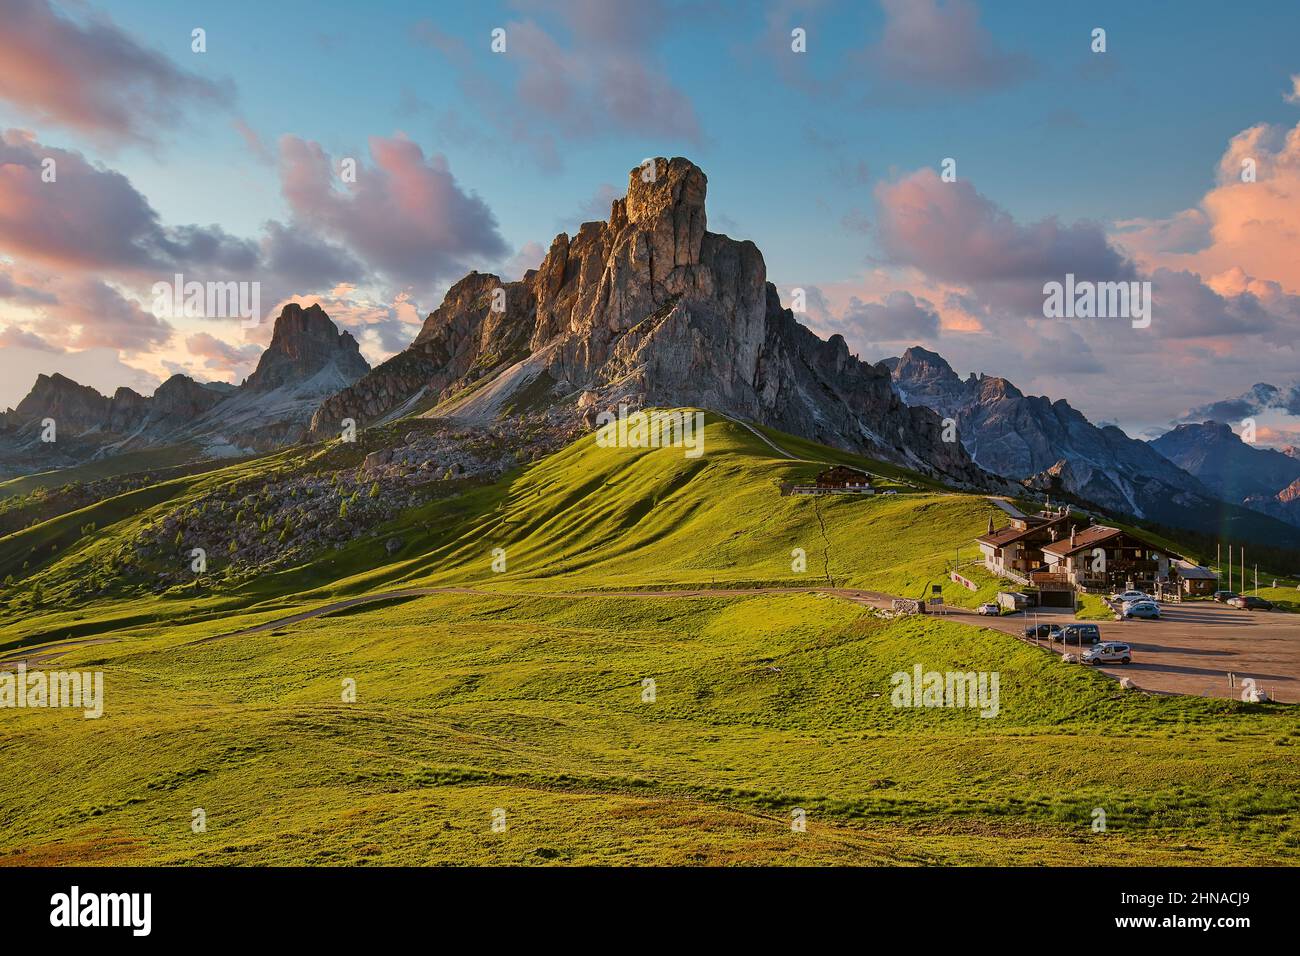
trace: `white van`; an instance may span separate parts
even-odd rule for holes
[[[1082,656],[1082,662],[1094,665],[1104,663],[1120,663],[1127,664],[1131,662],[1131,650],[1128,644],[1116,642],[1101,642],[1090,649]]]

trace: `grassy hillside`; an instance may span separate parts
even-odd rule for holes
[[[804,595],[731,599],[439,597],[286,627],[279,632],[196,644],[212,627],[129,627],[118,642],[74,651],[66,663],[106,671],[106,716],[95,722],[61,710],[7,713],[6,735],[25,760],[5,762],[0,863],[642,863],[1294,863],[1300,854],[1295,747],[1300,730],[1279,708],[1126,693],[1094,671],[1061,665],[1049,655],[993,632],[928,620],[882,621],[848,603]],[[1000,671],[1001,713],[990,720],[964,709],[899,710],[889,705],[890,674],[913,666]],[[790,830],[793,809],[807,812],[807,832]],[[1105,834],[1091,830],[1097,807],[1108,817]],[[342,701],[343,680],[355,680],[356,702]],[[196,808],[206,813],[206,833],[191,830]],[[506,832],[490,829],[497,809],[505,811]],[[656,682],[653,702],[643,699],[645,677]]]
[[[65,710],[0,710],[7,744],[25,756],[0,768],[0,863],[1023,863],[1228,863],[1297,862],[1300,726],[1291,707],[1139,694],[998,632],[938,619],[884,619],[860,605],[812,593],[689,598],[653,592],[684,588],[845,586],[918,596],[957,559],[974,559],[973,538],[1002,513],[982,497],[948,493],[911,475],[778,436],[780,445],[811,461],[840,460],[917,486],[878,499],[782,497],[780,485],[809,478],[818,465],[784,459],[745,428],[710,416],[703,458],[686,460],[679,450],[602,449],[590,436],[491,485],[466,485],[294,566],[225,583],[220,573],[155,594],[109,584],[97,597],[84,586],[85,568],[103,569],[145,528],[235,482],[265,485],[288,473],[356,466],[368,447],[316,446],[160,484],[0,539],[0,555],[29,562],[0,623],[0,657],[60,650],[59,667],[104,671],[107,703],[99,721]],[[1001,688],[997,717],[962,708],[898,709],[891,704],[891,674],[922,669],[998,672]],[[340,597],[414,586],[471,587],[480,594],[445,594],[368,607],[237,637],[220,636]],[[977,604],[998,582],[964,564],[981,591],[945,587],[948,603]],[[790,830],[795,808],[807,812],[807,833]],[[39,583],[42,603],[14,611]],[[1107,814],[1107,832],[1092,832],[1094,809]],[[190,827],[196,807],[206,813],[206,832]],[[506,831],[491,831],[494,810],[505,811]],[[794,549],[804,549],[807,570],[792,568]],[[342,700],[345,681],[355,682],[356,701]]]
[[[86,482],[143,471],[163,471],[185,465],[195,460],[198,449],[189,445],[177,445],[120,454],[73,467],[23,476],[0,482],[0,498],[25,495],[40,489],[52,489],[73,481]]]
[[[224,540],[186,539],[182,548],[203,547],[213,556],[213,573],[189,587],[143,598],[111,587],[93,600],[98,612],[178,614],[178,601],[222,599],[221,606],[269,601],[281,608],[290,594],[306,603],[396,586],[466,584],[533,590],[770,584],[788,586],[835,584],[919,597],[931,583],[942,583],[958,554],[967,562],[977,557],[972,538],[1003,513],[981,497],[914,489],[875,498],[781,496],[780,484],[809,478],[819,466],[780,458],[758,438],[740,426],[710,418],[703,457],[687,460],[679,450],[602,448],[590,436],[497,482],[416,508],[337,549],[327,548],[296,567],[259,574],[229,589],[220,578]],[[90,601],[85,584],[129,557],[127,545],[169,514],[192,510],[205,496],[233,482],[262,485],[281,475],[320,467],[333,449],[300,449],[134,492],[0,539],[0,574],[16,574],[15,596],[39,585],[43,607],[23,609],[30,624],[47,619],[46,631],[61,627],[69,609]],[[975,565],[962,571],[982,585],[979,593],[947,585],[948,603],[972,605],[993,596],[998,583]],[[363,448],[338,450],[346,459],[331,467],[351,467],[365,454]],[[881,464],[840,454],[837,458],[876,471]],[[505,572],[493,571],[496,548],[504,549]],[[405,543],[393,557],[384,544],[396,535]],[[798,548],[806,570],[795,571]]]

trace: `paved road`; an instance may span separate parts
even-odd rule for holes
[[[1004,511],[1012,518],[1021,518],[1025,517],[1022,511],[1009,500],[1001,497],[993,496],[986,496],[990,502]]]
[[[19,663],[24,663],[29,668],[54,659],[74,649],[94,645],[117,642],[118,638],[87,638],[40,645],[29,649],[21,650],[0,658],[0,670],[16,669]]]

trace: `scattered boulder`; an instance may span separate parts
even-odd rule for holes
[[[392,460],[393,454],[392,449],[383,449],[370,453],[364,458],[363,467],[367,470],[375,470],[387,464]]]

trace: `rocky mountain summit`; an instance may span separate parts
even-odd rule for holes
[[[341,383],[338,388],[345,387],[367,373],[371,368],[360,353],[358,343],[348,331],[340,332],[318,303],[304,309],[295,302],[285,305],[274,326],[271,343],[259,360],[257,368],[244,382],[241,387],[253,393],[266,393],[282,389],[301,390],[301,386],[314,381],[323,374]],[[331,387],[332,382],[327,381],[312,390],[318,392]]]
[[[559,406],[590,423],[602,409],[693,406],[715,410],[845,449],[887,459],[960,484],[986,486],[997,481],[976,467],[960,444],[942,441],[940,419],[930,409],[907,406],[891,388],[889,370],[855,358],[840,335],[823,342],[783,308],[756,245],[707,231],[705,173],[687,159],[659,159],[630,171],[627,197],[613,201],[609,220],[583,223],[574,236],[558,234],[540,265],[515,283],[492,275],[472,273],[455,284],[408,348],[323,403],[311,422],[315,436],[334,434],[343,418],[369,425],[417,412],[482,423],[513,412]]]

